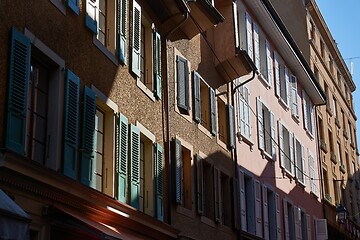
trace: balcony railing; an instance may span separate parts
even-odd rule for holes
[[[336,154],[333,152],[330,153],[330,158],[333,163],[337,164],[336,158]]]

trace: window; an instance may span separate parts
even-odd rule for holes
[[[245,13],[246,23],[246,41],[248,54],[253,61],[254,59],[253,40],[252,20],[251,17],[248,12]]]
[[[231,192],[232,188],[231,178],[227,175],[221,172],[220,175],[220,189],[219,189],[221,200],[221,207],[220,205],[221,211],[220,209],[221,215],[221,223],[229,227],[232,227],[232,217],[233,217],[232,213],[233,211],[231,201]]]
[[[293,148],[293,134],[280,122],[282,121],[278,121],[279,134],[280,160],[281,167],[285,169],[291,176],[294,176],[295,172],[294,173]]]
[[[301,208],[296,207],[295,210],[295,219],[296,237],[297,239],[310,240],[312,239],[311,228],[312,224],[310,220],[310,215],[306,214]]]
[[[312,40],[315,40],[315,26],[313,22],[311,20],[310,23],[310,36]]]
[[[226,105],[224,101],[219,97],[217,97],[218,112],[217,116],[218,118],[218,122],[219,126],[218,133],[219,140],[226,144],[227,146],[228,142],[228,133],[226,117]]]
[[[316,184],[316,174],[315,176],[316,171],[315,164],[315,160],[312,153],[308,150],[308,156],[309,166],[310,184],[311,191],[313,194],[317,196],[318,192],[318,188]]]
[[[350,138],[350,144],[354,144],[353,134],[352,130],[351,123],[352,122],[348,121],[348,127]]]
[[[281,226],[280,211],[279,204],[277,204],[277,201],[279,201],[279,195],[270,189],[265,185],[263,185],[262,188],[263,219],[264,225],[263,230],[264,228],[264,239],[277,239],[277,234],[281,234]]]
[[[330,55],[329,58],[329,69],[331,74],[333,74],[334,70],[334,61]]]
[[[320,40],[320,53],[322,58],[325,59],[325,45],[323,41],[324,40]]]
[[[320,116],[318,117],[319,133],[319,140],[325,142],[324,131],[324,126],[322,118]]]
[[[251,134],[250,115],[250,102],[249,91],[248,87],[244,86],[241,86],[238,91],[238,98],[239,104],[238,102],[239,108],[239,118],[238,116],[239,122],[239,126],[241,135],[250,140],[251,138]]]
[[[214,220],[215,219],[215,215],[214,208],[215,210],[214,199],[214,173],[213,166],[206,161],[203,160],[203,167],[204,175],[203,182],[204,186],[203,188],[204,194],[204,198],[203,202],[204,206],[204,210],[203,215],[209,218]]]
[[[312,136],[314,135],[314,118],[313,109],[313,105],[310,98],[308,96],[304,90],[302,91],[303,101],[303,109],[304,123],[304,127],[307,132]]]
[[[261,98],[257,98],[257,105],[258,127],[258,139],[259,149],[269,156],[269,158],[274,160],[276,159],[276,155],[275,132],[275,125],[274,114],[264,105],[260,99]]]
[[[104,149],[104,140],[103,142],[104,136],[104,113],[101,109],[97,107],[96,109],[95,120],[95,130],[94,134],[95,138],[94,145],[94,152],[95,152],[93,161],[94,171],[94,188],[100,191],[102,191],[103,185],[103,178],[104,180],[103,171]]]
[[[335,202],[336,205],[340,203],[339,198],[339,185],[338,187],[339,182],[335,179],[333,179],[333,186],[334,190]]]
[[[320,80],[319,75],[319,71],[317,67],[316,68],[314,64],[314,75],[317,81],[319,82]]]
[[[285,199],[283,199],[283,207],[284,221],[285,239],[296,239],[295,236],[295,225],[294,206]]]
[[[344,166],[341,155],[341,147],[339,142],[337,142],[337,149],[338,161],[340,165],[340,166]]]
[[[286,106],[289,106],[290,102],[289,83],[289,71],[287,67],[285,66],[280,66],[280,57],[277,52],[274,52],[274,62],[275,72],[276,92],[276,96],[278,96]]]
[[[327,169],[323,169],[323,176],[324,186],[325,198],[329,201],[331,202],[331,199],[329,187],[329,181],[328,174],[326,170]]]
[[[188,61],[184,58],[178,55],[176,57],[176,64],[177,96],[177,106],[180,112],[180,113],[188,115],[190,114],[189,109],[190,111],[190,104],[189,87],[190,83],[189,82],[189,70]]]
[[[294,137],[294,152],[296,168],[296,177],[298,180],[300,182],[305,185],[306,183],[306,177],[305,160],[305,156],[304,147],[299,140]]]
[[[334,147],[333,136],[331,131],[329,129],[328,132],[329,143],[330,149],[330,153],[335,154]]]

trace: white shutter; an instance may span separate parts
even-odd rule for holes
[[[289,130],[288,134],[289,132],[289,142],[290,154],[289,158],[290,156],[290,166],[291,166],[290,170],[292,175],[295,175],[294,154],[294,148],[293,139],[294,139],[293,135]]]
[[[262,187],[262,191],[263,209],[263,223],[264,231],[263,236],[264,240],[268,240],[270,239],[269,232],[269,220],[268,203],[267,192],[267,188],[264,184]]]
[[[239,106],[239,123],[240,133],[243,135],[245,135],[245,107],[244,92],[244,88],[242,87],[240,87],[238,92]]]
[[[280,197],[276,192],[275,197],[276,213],[276,222],[277,236],[277,240],[282,240],[281,227],[281,211],[280,213],[281,206],[281,202]]]
[[[270,112],[270,117],[271,133],[271,138],[272,154],[272,158],[275,162],[276,158],[276,144],[275,137],[276,133],[275,120],[274,113],[272,112]]]
[[[315,222],[315,239],[318,240],[327,240],[328,238],[327,221],[326,219],[316,219]]]
[[[311,229],[312,225],[310,215],[308,214],[306,214],[306,218],[307,230],[307,239],[310,240],[312,239],[312,233]]]
[[[278,54],[275,50],[274,53],[274,63],[275,79],[276,91],[275,93],[277,97],[280,97],[280,72],[279,63]]]
[[[268,82],[270,86],[272,86],[273,78],[273,64],[271,54],[270,43],[265,38],[266,55],[266,68]]]
[[[257,106],[258,124],[258,140],[259,148],[262,150],[264,150],[264,131],[263,118],[262,103],[260,99],[261,98],[257,98]]]
[[[306,98],[306,94],[304,90],[302,90],[302,94],[303,106],[303,114],[304,126],[305,130],[308,130],[308,124],[307,117],[308,119],[307,112],[307,108],[306,110],[307,105],[306,100],[307,100]]]
[[[301,224],[301,209],[297,207],[294,206],[294,211],[295,233],[295,238],[296,240],[300,240],[302,239]]]
[[[140,73],[141,45],[141,6],[134,0],[133,3],[132,27],[132,57],[131,64],[132,62],[131,68],[133,73],[140,77]]]
[[[239,171],[239,178],[240,196],[240,203],[241,225],[241,229],[244,231],[248,230],[247,229],[247,224],[246,209],[246,205],[245,188],[245,183],[244,172],[240,170]]]
[[[293,75],[291,75],[291,93],[292,105],[291,109],[292,111],[292,115],[297,116],[298,116],[298,106],[297,89],[297,78]]]
[[[310,99],[309,98],[310,115],[310,119],[311,125],[309,131],[310,129],[311,134],[314,134],[314,111],[312,103]]]
[[[287,67],[285,66],[284,65],[284,69],[285,83],[286,99],[283,100],[286,100],[286,103],[289,107],[290,105],[290,91],[289,76],[289,72]]]
[[[297,140],[294,132],[293,136],[294,140],[293,138],[294,149],[293,147],[294,154],[294,158],[293,161],[294,159],[295,171],[295,175],[298,180],[302,179],[300,177],[301,173],[302,175],[301,170],[301,166],[298,166],[297,144]]]
[[[302,170],[303,184],[306,184],[306,169],[305,158],[305,154],[304,147],[305,146],[301,145],[301,150]]]
[[[253,182],[254,184],[255,202],[255,212],[256,230],[256,234],[258,237],[262,237],[262,221],[261,202],[261,186],[259,181],[258,180],[254,180]]]
[[[284,146],[283,131],[283,127],[281,122],[279,119],[278,123],[279,139],[279,151],[280,161],[280,165],[283,169],[285,165],[284,164],[284,159],[285,161],[284,156],[285,158],[284,153]]]
[[[285,199],[283,199],[283,205],[284,221],[284,226],[285,236],[285,240],[290,240],[289,223],[289,218],[287,204],[287,200]]]
[[[245,98],[244,108],[245,126],[245,135],[250,138],[251,137],[251,133],[250,116],[250,105],[249,90],[248,88],[244,86],[243,88],[244,90],[244,100]]]
[[[248,54],[252,60],[254,59],[253,50],[253,44],[252,27],[252,23],[251,16],[246,11],[245,15],[246,23],[246,30],[247,48]]]
[[[255,61],[255,65],[260,73],[260,49],[259,34],[259,30],[258,26],[254,21],[253,25],[254,37],[254,49]]]

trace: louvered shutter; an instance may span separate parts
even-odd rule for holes
[[[285,165],[284,162],[285,158],[284,151],[284,145],[283,130],[283,126],[280,120],[278,122],[279,139],[279,151],[280,161],[280,165],[283,169]]]
[[[131,68],[133,73],[138,77],[140,77],[140,71],[141,51],[141,6],[134,0],[133,3],[132,27],[132,61]]]
[[[292,105],[291,109],[292,111],[292,115],[296,116],[297,118],[298,114],[298,106],[297,89],[297,80],[295,76],[293,75],[292,74],[290,78],[291,80],[291,93]]]
[[[254,49],[255,61],[255,65],[260,72],[260,49],[259,34],[259,30],[258,26],[254,21],[253,26],[254,36]]]
[[[189,101],[189,75],[188,64],[187,60],[179,56],[177,56],[177,61],[176,59],[177,65],[177,103],[178,107],[186,111],[190,110]]]
[[[221,221],[222,216],[221,205],[221,194],[220,175],[220,171],[218,168],[214,167],[214,193],[215,211],[215,221],[220,223]]]
[[[127,194],[128,170],[127,172],[128,166],[128,120],[124,115],[120,114],[118,120],[117,138],[118,140],[118,160],[117,158],[118,164],[118,170],[117,168],[118,174],[118,200],[121,202],[126,203]]]
[[[181,204],[182,204],[182,193],[181,189],[182,161],[182,147],[181,142],[179,139],[175,139],[175,182],[175,197],[176,203]]]
[[[328,238],[327,221],[326,219],[316,219],[315,222],[315,230],[316,240],[327,240]]]
[[[314,124],[313,119],[314,121],[314,112],[312,103],[310,99],[309,100],[310,115],[310,119],[309,123],[310,121],[310,125],[309,128],[310,126],[309,132],[310,130],[311,134],[314,134]]]
[[[117,0],[117,29],[118,27],[117,32],[118,38],[117,42],[118,54],[120,60],[125,64],[126,64],[126,42],[127,36],[126,38],[127,24],[126,18],[127,14],[127,0]]]
[[[289,142],[290,152],[290,156],[287,157],[290,157],[290,167],[291,165],[290,170],[292,175],[294,176],[295,174],[295,168],[294,164],[295,166],[294,157],[294,141],[293,141],[294,139],[293,134],[289,132]]]
[[[262,187],[262,194],[263,212],[263,223],[264,231],[263,236],[264,240],[268,240],[270,239],[269,230],[269,218],[268,201],[267,188],[264,184]]]
[[[247,214],[246,204],[245,185],[245,179],[244,172],[240,170],[239,171],[239,178],[240,196],[240,204],[241,230],[246,231],[247,231],[247,218],[246,214]]]
[[[311,240],[312,238],[312,230],[311,232],[312,225],[311,218],[309,214],[306,214],[306,218],[307,230],[307,240]]]
[[[239,230],[240,228],[240,212],[239,203],[240,205],[239,187],[238,180],[235,178],[234,177],[232,182],[233,190],[233,213],[234,225],[234,229]]]
[[[287,204],[288,206],[288,204],[286,199],[283,199],[283,203],[284,219],[284,226],[285,236],[285,240],[290,240],[289,222],[289,216]]]
[[[69,70],[67,70],[66,75],[64,106],[64,139],[63,147],[64,145],[63,154],[64,159],[63,164],[63,170],[65,175],[71,178],[76,179],[77,173],[78,145],[78,130],[79,108],[79,91],[80,79],[73,73]]]
[[[81,174],[80,178],[82,183],[88,186],[95,187],[95,177],[94,154],[94,145],[96,136],[95,135],[95,125],[96,103],[96,94],[89,88],[85,86],[84,91],[83,109],[82,130],[81,160]]]
[[[155,165],[156,163],[155,170],[155,175],[156,181],[155,179],[156,187],[156,216],[158,220],[163,221],[164,219],[164,214],[163,193],[163,149],[160,144],[156,143],[156,156]]]
[[[245,113],[244,115],[245,106],[244,93],[243,95],[244,88],[242,87],[241,86],[238,92],[238,96],[239,110],[238,125],[239,123],[240,133],[243,135],[245,135]]]
[[[274,51],[274,65],[275,77],[275,81],[276,89],[275,93],[277,97],[280,97],[280,71],[278,53]]]
[[[200,76],[195,70],[193,73],[193,87],[194,105],[194,120],[198,123],[202,122],[201,121],[201,98],[200,93],[201,95],[200,86]]]
[[[287,93],[285,97],[286,97],[286,103],[289,107],[290,105],[290,86],[289,75],[289,71],[287,67],[285,65],[284,69],[285,81],[285,85],[286,93]]]
[[[72,10],[73,10],[76,15],[79,15],[79,0],[67,0],[68,7]]]
[[[270,42],[269,44],[268,40],[265,40],[266,54],[266,65],[267,79],[270,86],[272,86],[273,78],[273,61],[271,55]]]
[[[140,207],[140,153],[140,129],[134,125],[130,125],[130,149],[129,147],[130,155],[130,205],[138,210]]]
[[[277,228],[276,234],[277,240],[282,240],[281,225],[281,211],[280,213],[281,205],[281,201],[280,197],[276,192],[275,197],[276,213],[276,230]]]
[[[301,224],[301,209],[297,207],[294,206],[293,211],[294,211],[294,215],[295,231],[295,238],[296,240],[300,240],[302,239]]]
[[[264,131],[263,116],[262,103],[260,99],[258,97],[257,99],[257,110],[258,128],[258,140],[259,148],[262,150],[264,150]]]
[[[86,9],[85,24],[93,33],[97,34],[98,32],[98,21],[99,17],[98,14],[99,4],[99,0],[86,0]]]
[[[275,137],[276,133],[276,129],[274,113],[272,112],[270,112],[270,117],[271,133],[271,138],[272,154],[272,160],[276,161],[276,141]]]
[[[227,112],[228,120],[229,142],[229,146],[231,149],[235,148],[235,126],[234,111],[234,107],[231,105],[227,105]]]
[[[216,118],[216,97],[214,89],[210,88],[209,89],[210,102],[211,120],[211,131],[212,135],[216,136],[217,131]]]
[[[162,95],[162,86],[161,67],[161,38],[159,33],[158,32],[154,32],[154,69],[155,89],[155,96],[157,99],[161,99]]]
[[[258,180],[254,180],[253,182],[254,186],[255,204],[255,224],[256,234],[258,237],[262,237],[263,234],[262,229],[262,221],[261,202],[261,186],[259,181]]]
[[[301,158],[302,166],[302,178],[303,184],[306,184],[306,172],[305,157],[305,152],[304,147],[305,146],[301,145],[301,156],[302,160]]]
[[[251,16],[246,11],[245,15],[246,25],[246,32],[247,48],[248,54],[252,60],[254,59],[253,50],[253,44],[252,27],[252,23]]]
[[[245,135],[249,137],[249,138],[251,137],[250,112],[250,105],[249,90],[248,88],[244,86],[243,88],[244,90],[244,95],[245,103],[244,107],[245,127]]]
[[[196,168],[197,176],[196,174],[197,184],[197,210],[199,214],[203,214],[204,202],[204,194],[203,187],[204,189],[203,174],[203,165],[202,158],[201,158],[198,153],[196,156]]]
[[[306,99],[307,97],[305,92],[303,89],[302,93],[303,107],[304,126],[305,130],[306,130],[310,129],[308,127],[308,122],[307,118],[311,116],[307,116],[307,102],[306,104],[307,99]]]
[[[26,124],[27,100],[30,64],[31,50],[30,40],[25,36],[14,28],[11,28],[11,40],[9,64],[8,76],[7,103],[7,112],[6,127],[5,129],[6,133],[5,144],[6,148],[15,152],[21,155],[25,155]]]
[[[301,170],[301,166],[299,166],[299,162],[297,148],[297,140],[294,132],[293,137],[294,139],[293,140],[294,148],[293,146],[294,155],[293,153],[294,157],[295,173],[296,178],[301,181],[302,172]]]

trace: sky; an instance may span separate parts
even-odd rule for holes
[[[337,43],[340,51],[345,62],[350,70],[350,62],[353,62],[354,67],[354,71],[352,76],[357,88],[353,95],[355,111],[358,118],[357,123],[357,138],[359,144],[360,138],[360,26],[360,0],[316,0],[318,6],[331,32],[333,37]]]

